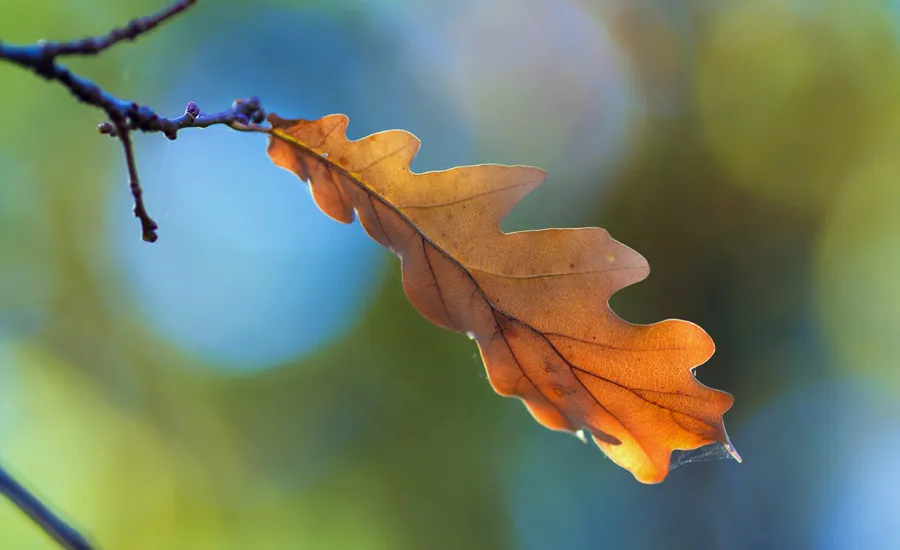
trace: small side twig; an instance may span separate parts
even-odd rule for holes
[[[116,133],[123,146],[127,166],[129,175],[129,185],[134,201],[134,214],[140,220],[142,227],[142,237],[144,241],[153,242],[157,239],[156,232],[158,226],[156,222],[151,218],[146,210],[143,198],[143,191],[140,185],[130,132],[124,119],[117,119],[115,123]]]
[[[108,120],[98,126],[100,132],[118,138],[122,143],[129,175],[129,186],[134,200],[134,215],[141,221],[143,241],[156,242],[158,225],[149,215],[143,201],[143,195],[138,176],[130,133],[136,131],[147,133],[161,132],[169,139],[176,139],[178,131],[187,128],[204,128],[221,123],[240,131],[266,131],[257,125],[264,121],[265,113],[257,97],[235,101],[230,109],[214,114],[203,114],[194,102],[189,103],[183,115],[173,118],[162,117],[151,108],[117,98],[89,80],[75,74],[57,61],[58,57],[73,55],[95,55],[123,41],[136,39],[194,5],[197,0],[177,0],[167,8],[153,15],[137,19],[100,37],[89,37],[67,42],[42,41],[30,46],[7,45],[0,41],[0,59],[28,69],[47,80],[60,83],[79,101],[98,108],[104,112]]]
[[[13,503],[35,523],[40,527],[62,547],[68,550],[92,550],[93,548],[87,540],[73,528],[57,516],[38,499],[13,478],[7,471],[0,467],[0,493]]]

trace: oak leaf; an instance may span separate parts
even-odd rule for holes
[[[498,394],[520,398],[538,422],[551,429],[589,435],[610,458],[645,483],[661,482],[668,474],[672,450],[689,450],[720,442],[738,459],[725,431],[722,417],[734,401],[729,394],[703,386],[693,375],[693,368],[707,361],[714,351],[713,341],[698,325],[673,319],[650,325],[636,325],[623,321],[609,308],[608,299],[613,293],[646,277],[650,271],[645,259],[598,228],[556,229],[503,233],[498,225],[516,203],[546,179],[541,169],[523,166],[480,165],[416,174],[408,169],[421,144],[413,134],[400,130],[384,131],[351,142],[346,136],[348,117],[334,114],[314,121],[284,119],[272,114],[268,152],[272,160],[310,183],[313,198],[322,211],[339,222],[351,223],[357,214],[367,234],[401,258],[404,292],[424,317],[436,324],[468,335],[477,341],[490,381]]]

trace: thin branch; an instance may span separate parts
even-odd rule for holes
[[[230,109],[217,113],[212,114],[202,113],[196,103],[190,101],[181,116],[172,118],[166,118],[139,107],[137,112],[130,116],[129,129],[136,130],[147,133],[160,132],[170,139],[176,139],[178,131],[185,128],[204,128],[214,125],[223,124],[237,130],[248,131],[262,131],[253,128],[252,124],[261,123],[265,117],[265,113],[260,105],[260,100],[254,96],[250,98],[236,100]],[[110,121],[98,125],[98,130],[101,134],[105,134],[116,137],[117,133],[116,125]]]
[[[82,39],[61,43],[45,42],[39,45],[49,52],[50,56],[77,55],[96,55],[118,43],[125,40],[133,41],[141,35],[153,30],[154,28],[186,10],[196,3],[196,0],[180,0],[156,14],[133,20],[123,27],[112,30],[107,35],[100,37],[87,37]]]
[[[85,38],[68,42],[51,42],[43,41],[33,45],[23,46],[8,45],[0,41],[0,59],[30,70],[47,80],[60,83],[80,102],[96,107],[104,112],[108,121],[97,126],[100,132],[117,138],[122,142],[129,174],[129,186],[133,195],[134,213],[141,223],[143,241],[152,242],[157,241],[156,224],[148,213],[144,204],[129,133],[133,131],[148,133],[162,132],[168,139],[176,139],[178,131],[187,128],[201,128],[221,124],[243,131],[264,131],[259,125],[266,117],[257,97],[235,101],[230,109],[214,114],[203,114],[194,102],[189,103],[183,115],[173,118],[162,117],[151,108],[117,98],[89,80],[75,74],[57,62],[57,57],[69,55],[95,55],[125,40],[133,40],[193,6],[197,0],[178,0],[157,14],[133,20],[125,26],[100,37]]]
[[[143,192],[139,180],[130,132],[124,119],[116,119],[115,126],[117,135],[123,146],[125,156],[129,174],[129,185],[134,201],[134,215],[141,221],[142,229],[142,237],[145,242],[154,242],[157,240],[156,229],[158,229],[158,225],[149,215],[146,210],[143,199]]]
[[[161,133],[174,140],[180,130],[187,128],[202,128],[222,124],[239,131],[267,132],[268,128],[259,125],[266,119],[258,97],[235,101],[231,108],[215,114],[204,114],[194,102],[189,102],[183,114],[173,118],[162,117],[151,108],[117,98],[91,81],[76,74],[57,62],[57,58],[72,55],[94,56],[125,40],[134,40],[183,12],[195,4],[197,0],[177,0],[168,7],[153,15],[137,19],[104,35],[65,42],[41,41],[34,45],[20,46],[6,44],[0,41],[0,59],[29,70],[49,81],[63,85],[76,100],[104,111],[107,121],[98,125],[98,130],[119,140],[122,145],[129,177],[129,186],[134,202],[134,215],[141,221],[143,241],[153,242],[157,240],[157,225],[150,216],[144,204],[131,136],[132,132]],[[0,494],[12,502],[51,537],[67,550],[92,550],[91,545],[74,529],[59,518],[46,506],[0,467]]]
[[[14,504],[36,524],[40,527],[62,547],[68,550],[92,550],[93,548],[83,536],[56,515],[0,466],[0,493]]]

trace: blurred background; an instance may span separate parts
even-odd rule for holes
[[[354,139],[382,129],[405,128],[423,139],[416,172],[482,162],[538,165],[549,171],[548,181],[520,204],[503,228],[601,226],[649,259],[652,276],[612,298],[613,309],[633,323],[684,317],[706,328],[719,350],[697,373],[702,382],[736,395],[725,422],[744,463],[722,460],[684,465],[659,486],[642,486],[593,446],[540,427],[517,401],[493,394],[472,341],[424,322],[403,297],[397,260],[368,240],[359,225],[342,226],[317,211],[303,182],[268,161],[264,138],[219,128],[183,131],[174,143],[159,135],[137,136],[137,156],[150,212],[161,225],[159,243],[143,244],[132,210],[120,145],[94,131],[101,115],[23,70],[0,64],[0,403],[0,462],[106,550],[258,549],[791,549],[900,548],[900,336],[900,0],[321,0],[209,0],[147,37],[69,66],[115,93],[175,117],[191,99],[211,113],[254,93],[282,116],[313,118],[336,112],[349,114]],[[165,0],[36,0],[0,2],[0,38],[12,44],[96,34],[163,7]],[[33,550],[56,548],[7,502],[0,502],[0,549]]]

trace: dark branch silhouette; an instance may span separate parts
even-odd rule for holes
[[[75,74],[58,62],[58,58],[76,55],[96,55],[125,40],[134,40],[191,7],[197,0],[180,0],[155,15],[133,20],[125,26],[100,37],[89,37],[67,42],[42,41],[34,45],[22,46],[9,45],[0,41],[0,58],[33,71],[37,75],[65,86],[77,100],[101,109],[109,120],[97,126],[100,132],[116,137],[122,142],[129,174],[129,184],[134,200],[134,214],[141,221],[143,241],[156,242],[158,226],[148,213],[144,204],[130,134],[133,130],[148,133],[160,132],[170,139],[176,139],[179,129],[223,124],[237,130],[248,131],[259,130],[255,125],[264,121],[265,113],[256,97],[235,101],[231,108],[215,114],[203,114],[194,102],[190,102],[182,115],[174,118],[161,117],[151,108],[117,98],[89,80]]]
[[[83,536],[56,515],[36,497],[26,489],[0,466],[0,493],[13,503],[35,523],[40,527],[62,547],[68,550],[92,550],[93,548]]]
[[[99,108],[108,120],[98,125],[98,130],[119,140],[122,144],[128,170],[129,185],[134,201],[134,215],[140,220],[143,240],[149,242],[157,241],[157,225],[146,210],[139,178],[131,136],[131,132],[161,133],[169,139],[176,139],[178,131],[187,128],[200,128],[222,124],[241,131],[261,131],[265,113],[258,98],[238,100],[228,109],[218,113],[206,114],[193,102],[189,102],[183,114],[173,118],[161,117],[151,108],[115,97],[93,82],[74,73],[59,63],[58,59],[67,56],[91,56],[96,55],[121,42],[134,40],[193,6],[197,0],[178,0],[168,7],[153,15],[137,19],[100,37],[88,37],[67,42],[41,41],[36,44],[24,46],[6,44],[0,41],[0,59],[30,70],[47,80],[62,84],[78,101]],[[61,519],[0,466],[0,492],[66,550],[92,550],[91,546],[83,536]]]

